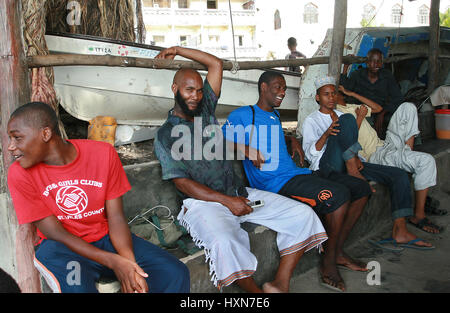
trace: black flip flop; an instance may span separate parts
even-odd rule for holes
[[[427,218],[425,217],[417,222],[417,223],[412,222],[411,219],[408,219],[408,223],[409,223],[419,229],[428,233],[434,234],[438,234],[442,232],[443,228],[433,223]],[[428,231],[424,229],[426,227],[430,227],[435,229],[438,230],[438,233],[433,233]]]
[[[429,196],[426,197],[425,207],[425,211],[428,215],[432,215],[441,216],[445,215],[449,212],[447,210],[443,209],[439,209],[440,203],[440,201]]]

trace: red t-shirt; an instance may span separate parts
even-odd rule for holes
[[[41,163],[28,169],[23,169],[17,161],[10,166],[8,173],[8,185],[15,209],[19,224],[24,224],[39,220],[52,215],[56,216],[66,230],[88,242],[94,242],[105,236],[109,231],[105,207],[105,201],[114,199],[121,196],[131,189],[126,175],[119,158],[113,146],[108,143],[90,140],[69,140],[75,147],[77,151],[77,158],[69,164],[62,166],[52,166]],[[46,238],[38,229],[38,235],[42,238]]]

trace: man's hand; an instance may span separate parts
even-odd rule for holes
[[[225,203],[221,203],[224,205],[231,211],[233,215],[238,216],[240,216],[248,214],[252,212],[253,212],[253,208],[247,205],[247,203],[251,200],[249,200],[244,197],[238,196],[236,197],[229,197],[226,201]]]
[[[358,119],[358,117],[361,118],[365,118],[367,114],[368,110],[368,108],[363,104],[364,105],[360,105],[355,111],[355,112],[357,116]]]
[[[327,138],[331,135],[333,136],[337,136],[337,135],[340,131],[341,130],[335,128],[341,125],[337,122],[339,122],[338,120],[334,120],[330,126],[325,133],[326,138]]]
[[[304,164],[304,161],[305,155],[302,147],[299,142],[296,138],[292,136],[291,139],[291,147],[292,153],[291,158],[294,159],[296,153],[299,155],[300,159],[300,164],[303,168]]]
[[[112,262],[111,267],[121,284],[121,288],[123,293],[148,293],[148,287],[145,278],[149,276],[139,267],[137,263],[131,261],[115,253]]]
[[[155,58],[156,59],[168,59],[173,60],[174,58],[177,54],[177,48],[175,47],[171,47],[166,49],[165,49],[160,52]]]
[[[251,147],[246,146],[245,148],[249,150],[248,151],[246,154],[247,158],[251,161],[256,168],[261,169],[263,163],[265,163],[265,160],[263,154],[258,150]]]

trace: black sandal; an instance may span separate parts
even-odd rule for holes
[[[439,209],[440,204],[439,200],[431,198],[432,197],[428,196],[426,197],[425,208],[425,212],[429,215],[433,215],[442,216],[447,214],[448,212],[447,210],[443,209]]]
[[[436,234],[440,233],[443,229],[443,228],[433,223],[427,218],[425,217],[417,222],[417,223],[412,222],[411,219],[408,219],[408,222],[414,226],[426,232]],[[434,233],[426,230],[425,227],[428,227],[433,228],[438,231],[438,233]]]

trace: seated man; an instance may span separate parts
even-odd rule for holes
[[[367,54],[366,68],[359,69],[353,72],[347,78],[347,73],[349,65],[345,63],[340,81],[345,88],[371,100],[379,104],[383,109],[375,115],[374,127],[380,138],[384,139],[387,125],[391,116],[404,100],[397,82],[392,74],[389,70],[382,68],[383,64],[383,54],[378,48],[372,48]],[[352,99],[349,103],[362,103],[357,99]]]
[[[316,92],[316,100],[319,104],[319,110],[309,115],[305,120],[302,128],[303,140],[303,148],[313,170],[318,170],[325,173],[342,172],[346,171],[345,161],[355,157],[361,148],[358,142],[358,129],[355,118],[350,114],[344,114],[336,110],[337,96],[334,77],[322,77],[315,80]],[[435,248],[430,244],[418,238],[407,230],[405,217],[412,216],[412,201],[409,180],[406,172],[396,167],[361,162],[358,169],[361,176],[368,180],[387,185],[390,191],[392,216],[394,223],[392,234],[392,239],[383,242],[411,248],[424,249]],[[355,143],[360,148],[355,150]]]
[[[414,216],[408,219],[409,222],[420,229],[432,233],[439,233],[441,228],[430,221],[425,215],[425,204],[429,187],[436,185],[436,179],[437,173],[435,159],[429,154],[412,150],[414,149],[414,137],[419,134],[417,110],[414,104],[407,102],[402,103],[392,116],[387,129],[386,138],[384,141],[379,139],[376,132],[365,118],[370,115],[370,111],[366,109],[365,105],[346,104],[343,94],[355,98],[360,99],[363,103],[367,104],[373,113],[382,110],[380,106],[372,101],[340,86],[339,89],[342,93],[338,93],[337,102],[337,110],[344,113],[349,113],[356,116],[357,122],[359,129],[358,141],[362,147],[360,154],[365,160],[371,163],[392,166],[400,168],[410,173],[413,175],[415,193],[415,201]]]
[[[245,171],[251,186],[252,187],[278,193],[308,204],[319,214],[324,216],[326,230],[329,238],[325,245],[325,251],[320,270],[322,282],[326,285],[344,291],[345,285],[337,268],[337,264],[358,271],[367,271],[365,263],[353,259],[343,251],[343,245],[354,224],[361,214],[371,192],[369,185],[363,180],[344,174],[336,174],[334,182],[314,174],[308,169],[297,167],[287,150],[286,140],[290,141],[294,151],[303,156],[303,152],[299,143],[293,136],[285,139],[278,113],[275,108],[279,107],[285,95],[286,83],[283,76],[275,72],[266,71],[261,75],[258,83],[259,91],[259,98],[256,105],[237,109],[230,114],[223,128],[227,140],[237,145],[247,157],[243,162]]]
[[[161,52],[157,57],[173,59],[176,54],[201,63],[207,67],[208,72],[204,83],[197,71],[190,69],[180,69],[174,76],[172,88],[175,98],[174,108],[169,113],[168,119],[158,131],[155,141],[155,152],[161,163],[163,179],[173,181],[176,187],[185,197],[182,208],[178,216],[179,221],[189,232],[198,246],[203,247],[209,264],[213,282],[220,289],[235,282],[247,292],[288,292],[290,280],[294,269],[303,253],[321,244],[327,237],[320,220],[310,208],[293,200],[269,192],[244,187],[243,182],[238,180],[233,171],[232,162],[223,156],[223,136],[215,116],[215,112],[222,85],[222,61],[214,56],[201,51],[179,47],[172,47]],[[257,266],[256,257],[251,253],[248,234],[239,225],[245,221],[263,225],[277,232],[277,243],[281,258],[275,280],[264,284],[261,289],[252,278]],[[258,200],[264,201],[265,205],[254,209],[246,203]],[[210,151],[215,147],[215,152]]]
[[[122,292],[189,292],[190,285],[188,268],[171,254],[150,243],[131,234],[123,211],[122,196],[131,188],[116,151],[110,144],[89,140],[63,140],[60,135],[54,110],[46,104],[39,102],[32,102],[20,107],[14,111],[8,123],[7,129],[10,140],[8,148],[15,160],[8,171],[8,185],[19,223],[33,223],[37,228],[37,233],[41,239],[35,255],[34,263],[54,292],[75,292],[92,293],[97,292],[95,284],[100,277],[115,277],[121,282]]]

